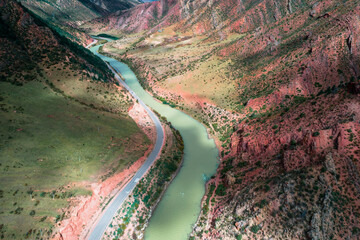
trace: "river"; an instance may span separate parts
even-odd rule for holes
[[[168,121],[179,131],[183,138],[184,142],[184,160],[180,171],[168,188],[150,219],[149,225],[145,231],[145,240],[181,240],[188,239],[189,235],[192,230],[192,226],[195,222],[200,212],[200,206],[201,200],[205,192],[205,176],[209,177],[214,174],[218,165],[218,150],[213,139],[209,139],[206,129],[201,123],[182,112],[156,100],[142,88],[133,72],[127,65],[116,60],[97,53],[100,45],[91,48],[91,51],[107,62],[123,76],[127,84],[145,104],[167,118]]]

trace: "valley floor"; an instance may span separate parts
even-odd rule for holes
[[[190,239],[254,239],[271,237],[275,239],[296,239],[308,237],[316,239],[333,239],[354,238],[358,236],[360,227],[357,218],[360,212],[358,184],[359,178],[359,142],[360,127],[359,84],[352,70],[346,70],[351,62],[346,66],[329,57],[330,65],[325,66],[317,61],[322,52],[318,50],[305,54],[307,38],[301,38],[305,47],[285,48],[286,44],[268,52],[264,51],[258,59],[245,57],[254,50],[248,43],[261,44],[263,40],[262,29],[248,34],[230,34],[225,40],[211,39],[203,42],[203,36],[189,36],[183,32],[175,32],[171,26],[160,31],[145,35],[124,36],[119,40],[105,45],[102,49],[103,53],[125,62],[133,69],[145,89],[162,102],[185,112],[204,123],[216,138],[221,150],[221,164],[216,175],[207,183],[207,190],[202,202],[202,210]],[[346,37],[333,39],[333,47],[340,58],[351,53],[338,45],[346,46]],[[313,71],[298,71],[291,82],[282,71],[293,71],[282,66],[291,64]],[[336,31],[325,27],[326,19],[321,19],[313,28],[323,29],[318,34],[322,36],[328,31]],[[328,80],[323,80],[326,66],[331,73]],[[278,82],[273,90],[265,88],[274,80]],[[290,19],[300,17],[301,12],[287,17]],[[235,92],[221,91],[228,89],[222,85],[227,85]],[[333,15],[341,17],[341,8]],[[248,51],[244,48],[236,49],[240,45],[249,47]],[[338,64],[336,72],[331,64]],[[318,47],[325,43],[313,44]],[[340,25],[338,32],[344,31]],[[305,30],[310,27],[304,23]],[[348,2],[347,9],[353,3]],[[348,14],[353,17],[355,11]],[[272,39],[267,44],[272,46]],[[285,58],[283,51],[288,51]],[[353,19],[352,26],[357,24]]]

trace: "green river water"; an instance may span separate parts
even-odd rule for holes
[[[215,172],[218,165],[218,150],[213,140],[209,138],[205,127],[200,123],[186,114],[167,105],[163,104],[156,100],[142,88],[133,72],[127,65],[108,57],[97,55],[108,62],[124,77],[127,84],[140,98],[143,102],[156,111],[167,118],[176,129],[180,131],[184,141],[185,151],[183,164],[178,174],[168,188],[150,220],[149,225],[145,232],[145,240],[181,240],[188,239],[189,234],[192,230],[192,226],[195,222],[200,212],[200,206],[201,200],[205,192],[205,178],[212,176]],[[100,46],[96,46],[91,49],[94,53]]]

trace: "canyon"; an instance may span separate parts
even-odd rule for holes
[[[189,114],[205,124],[221,149],[221,163],[216,174],[207,184],[207,190],[202,202],[202,211],[189,238],[196,239],[226,239],[291,238],[334,239],[353,238],[358,235],[359,194],[357,188],[358,177],[359,91],[359,3],[352,1],[256,1],[179,2],[163,1],[137,7],[91,21],[83,26],[92,31],[118,33],[121,39],[105,45],[102,52],[127,63],[133,68],[144,88],[160,100]],[[163,6],[167,6],[167,14],[160,14]],[[153,16],[143,20],[148,15]]]
[[[69,32],[71,40],[85,46],[92,41],[90,35],[106,34],[117,38],[99,48],[100,53],[125,63],[132,69],[143,88],[155,98],[164,104],[184,112],[203,124],[219,149],[220,163],[215,174],[206,180],[206,189],[201,202],[201,211],[188,234],[190,239],[357,239],[360,233],[359,175],[360,91],[360,5],[357,1],[317,0],[221,0],[217,1],[187,0],[163,0],[147,3],[130,2],[128,7],[114,11],[107,10],[94,14],[81,10],[85,17],[81,19],[71,16],[63,20],[69,24],[59,32]],[[113,232],[120,233],[118,238],[142,239],[146,230],[143,215],[132,215],[132,224],[122,225],[127,213],[123,210],[108,231],[108,238]],[[15,46],[8,31],[1,29],[1,40],[15,52],[23,54],[23,58],[9,59],[15,54],[1,54],[8,58],[1,66],[9,69],[8,80],[18,66],[27,66],[36,55],[34,50],[21,51],[21,47]],[[95,60],[88,62],[75,58],[86,66],[88,76],[115,84],[105,65]],[[57,34],[48,41],[31,32],[28,42],[44,49],[56,49],[60,45]],[[108,102],[105,108],[125,114],[130,107],[130,114],[136,118],[142,114],[133,112],[138,106],[131,100],[120,109]],[[75,95],[70,83],[57,84],[54,80],[55,87],[84,102],[87,93]],[[153,198],[151,206],[142,204],[145,195],[137,194],[143,214],[154,208],[158,202]],[[147,139],[153,140],[150,125],[138,121],[138,126],[148,133]],[[137,201],[133,195],[126,204],[131,210]],[[17,20],[20,26],[30,22],[29,18]],[[94,101],[93,105],[100,108],[103,103],[103,99]],[[180,155],[169,148],[165,156]],[[59,26],[44,15],[38,15],[55,26]],[[39,10],[46,6],[36,1]],[[126,94],[120,87],[118,91],[127,99]],[[69,50],[61,50],[74,58]],[[181,145],[168,142],[180,149]],[[173,132],[175,141],[181,142]],[[34,6],[23,4],[33,10]],[[2,16],[14,16],[8,13]]]

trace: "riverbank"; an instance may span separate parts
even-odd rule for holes
[[[218,124],[220,129],[223,125],[223,121],[209,120],[206,116],[209,114],[213,114],[217,109],[212,111],[211,109],[217,107],[206,99],[190,98],[184,97],[182,93],[178,91],[177,95],[172,94],[164,90],[159,92],[159,89],[155,90],[153,88],[154,79],[152,79],[151,74],[148,74],[148,70],[146,66],[140,65],[135,61],[126,57],[126,55],[119,56],[119,55],[105,51],[103,46],[99,48],[99,52],[103,55],[117,60],[125,63],[130,67],[138,79],[140,84],[146,92],[154,98],[157,102],[162,103],[179,110],[183,112],[192,117],[198,121],[207,129],[208,139],[214,139],[215,143],[217,147],[220,151],[224,150],[222,144],[221,138],[221,134],[217,134],[218,131],[214,129],[212,123]],[[219,115],[219,119],[223,116],[225,116],[232,121],[237,116],[231,116],[233,115],[225,110],[221,109],[221,113]],[[201,106],[203,112],[197,115],[196,110],[191,109],[191,104]],[[175,99],[180,98],[187,101],[188,105],[184,104],[180,105],[175,104]],[[210,109],[206,112],[206,104]],[[188,96],[190,95],[184,94]],[[167,100],[163,99],[166,98]]]
[[[143,79],[139,82],[147,93],[151,95],[158,102],[167,104],[184,112],[199,121],[206,129],[208,139],[214,139],[216,145],[219,150],[218,161],[221,162],[223,157],[228,154],[230,141],[225,142],[224,139],[229,139],[229,137],[225,137],[228,133],[228,131],[223,132],[223,127],[227,124],[235,124],[234,119],[238,118],[236,115],[223,109],[220,109],[206,99],[198,98],[200,99],[194,98],[188,99],[181,94],[181,91],[177,96],[164,92],[154,91],[153,79],[150,78],[146,79],[144,78],[148,77],[146,66],[139,65],[135,62],[131,62],[131,60],[123,57],[116,54],[104,52],[104,47],[99,50],[102,54],[125,62],[130,65],[138,79]],[[205,192],[199,205],[202,210],[195,223],[204,222],[204,218],[208,218],[204,214],[212,209],[215,204],[210,200],[214,199],[214,191],[221,183],[221,179],[219,174],[218,174],[211,177],[205,185]],[[179,95],[187,103],[182,105],[174,104]],[[218,117],[210,119],[209,115],[218,115]],[[202,110],[198,113],[197,108]],[[227,118],[227,122],[223,120]],[[217,171],[221,171],[221,169],[217,169]]]
[[[184,140],[185,153],[184,158],[184,164],[179,173],[167,190],[153,213],[145,234],[147,239],[184,239],[191,233],[191,226],[196,220],[197,215],[200,211],[200,202],[205,190],[204,184],[208,178],[214,174],[218,164],[218,158],[219,153],[214,141],[210,139],[204,125],[180,111],[171,107],[167,102],[160,103],[141,87],[134,73],[128,66],[109,57],[103,57],[115,70],[120,72],[125,79],[128,86],[143,102],[169,120],[174,127],[179,130]],[[130,220],[128,216],[124,218],[127,222],[121,222],[122,230],[120,227],[116,232],[111,234],[124,235],[123,231]],[[161,194],[161,189],[156,189],[146,198],[152,198],[157,199]],[[166,166],[162,171],[167,171],[170,166]],[[139,203],[133,202],[137,208]],[[163,185],[164,179],[159,179]],[[128,209],[134,209],[130,205]],[[167,226],[163,228],[165,221]]]
[[[146,228],[152,215],[162,198],[167,189],[180,170],[183,162],[183,142],[180,134],[172,127],[170,123],[163,120],[166,135],[165,146],[161,156],[153,167],[149,171],[147,175],[140,181],[137,187],[133,190],[133,194],[128,197],[117,213],[104,235],[104,239],[122,238],[131,239],[142,239]],[[166,169],[170,164],[174,164],[170,171]]]
[[[70,239],[85,238],[90,228],[96,221],[101,214],[103,210],[113,198],[127,183],[142,165],[153,148],[153,145],[149,145],[148,149],[144,155],[134,163],[126,169],[108,178],[104,181],[99,183],[90,183],[92,193],[91,196],[80,196],[80,197],[71,199],[69,204],[70,206],[66,211],[69,217],[60,222],[58,228],[59,229],[58,234],[54,236],[54,239]]]
[[[165,136],[163,127],[160,121],[154,112],[145,104],[140,96],[126,83],[122,80],[123,78],[121,69],[127,66],[113,59],[108,58],[98,53],[98,49],[103,45],[99,45],[90,49],[90,50],[108,64],[107,65],[113,73],[118,82],[135,98],[137,103],[138,103],[144,108],[156,127],[156,140],[154,148],[144,163],[130,180],[119,193],[115,196],[113,200],[105,210],[90,232],[89,239],[99,239],[103,237],[103,234],[106,230],[119,207],[123,204],[124,200],[133,192],[133,190],[137,185],[138,181],[142,179],[147,173],[154,163],[159,157],[162,150],[164,144],[164,140]]]
[[[126,54],[120,55],[114,52],[112,48],[107,48],[107,44],[98,49],[102,55],[112,58],[125,63],[130,67],[136,76],[140,84],[148,94],[150,94],[155,100],[185,113],[200,122],[207,130],[209,139],[214,139],[217,148],[221,150],[228,150],[228,146],[224,146],[224,135],[229,135],[227,130],[236,125],[236,122],[239,117],[237,113],[235,114],[229,110],[223,109],[218,107],[212,102],[209,99],[198,96],[191,95],[179,89],[175,93],[171,92],[167,89],[160,88],[156,83],[157,79],[153,75],[150,70],[149,66],[143,63],[133,55],[130,56]]]
[[[161,200],[166,190],[179,171],[183,161],[184,148],[183,141],[179,132],[174,129],[168,121],[157,113],[158,116],[162,121],[164,127],[165,137],[165,149],[163,149],[161,157],[157,160],[157,164],[151,168],[146,176],[144,181],[149,183],[146,193],[140,193],[141,189],[137,187],[134,189],[134,193],[139,192],[138,198],[135,197],[135,194],[128,197],[122,205],[118,212],[104,234],[103,238],[108,239],[112,239],[114,235],[119,237],[124,236],[135,239],[138,237],[142,238],[145,229],[156,207]],[[148,135],[149,139],[154,140],[156,139],[155,126],[151,125],[149,127],[149,120],[151,121],[145,111],[140,104],[136,103],[131,107],[129,109],[129,114],[143,131]],[[177,161],[176,164],[177,166],[169,171],[161,171],[161,167],[157,165],[167,165],[167,158]],[[153,188],[156,188],[157,195],[156,193],[151,200],[147,198],[153,192]],[[129,218],[128,214],[133,215],[127,225],[127,220],[123,220],[123,218],[127,219]],[[162,186],[159,185],[157,180],[161,180]],[[121,79],[125,80],[122,75],[118,72]],[[169,179],[164,182],[160,179]],[[111,67],[115,72],[116,70],[112,66]],[[135,206],[138,211],[135,212]],[[173,172],[174,168],[177,171]]]
[[[102,214],[103,210],[114,197],[129,181],[144,163],[147,157],[150,153],[156,140],[156,131],[155,126],[146,112],[142,107],[142,106],[135,102],[133,106],[128,109],[129,114],[143,132],[146,134],[153,144],[149,145],[148,149],[144,155],[134,163],[126,169],[108,178],[104,181],[100,183],[92,183],[91,186],[92,196],[82,196],[77,198],[71,199],[70,207],[66,211],[70,217],[59,223],[59,234],[54,238],[63,239],[75,239],[79,237],[85,239],[91,228]]]

